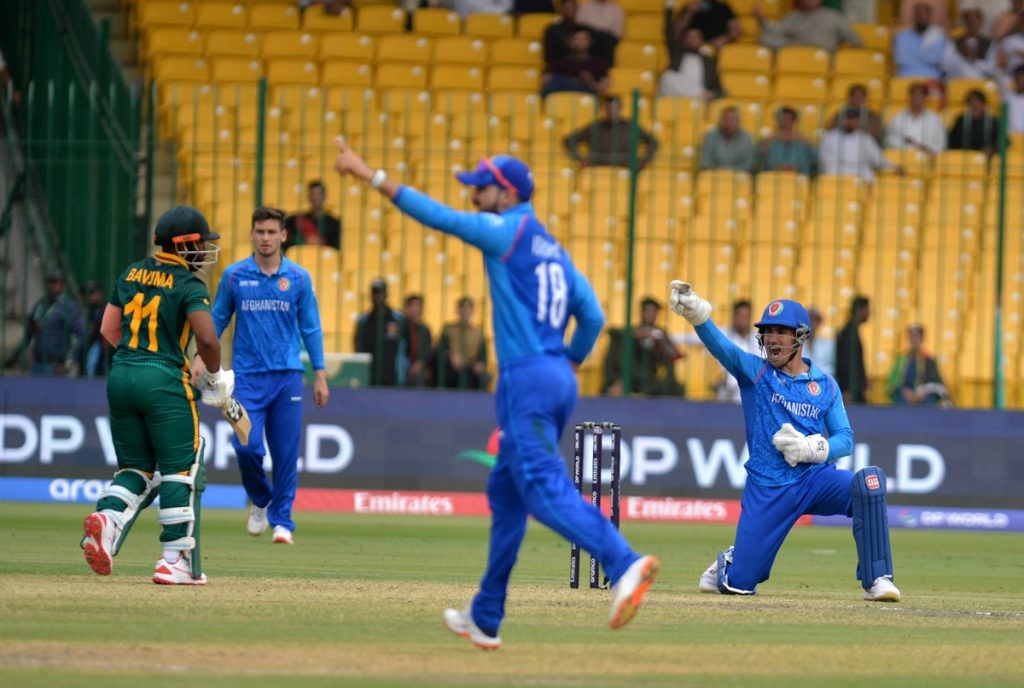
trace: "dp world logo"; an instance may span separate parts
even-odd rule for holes
[[[781,301],[777,301],[770,304],[768,308],[768,315],[773,317],[778,315],[783,311],[784,305]]]

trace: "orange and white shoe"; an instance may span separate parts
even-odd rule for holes
[[[613,587],[613,599],[609,621],[609,626],[613,629],[622,628],[633,618],[645,595],[655,579],[659,570],[660,564],[657,558],[651,555],[646,555],[635,561]]]
[[[113,546],[118,533],[118,527],[114,520],[108,514],[101,512],[95,512],[88,515],[84,520],[82,525],[84,536],[82,543],[85,559],[92,570],[99,575],[110,575],[112,571]]]
[[[489,636],[475,624],[469,609],[461,611],[449,608],[444,611],[443,616],[445,626],[453,633],[468,640],[481,649],[486,650],[497,650],[501,645],[501,639],[497,636]]]
[[[294,536],[292,531],[281,525],[276,525],[273,529],[272,543],[290,544],[288,545],[294,544]]]
[[[156,563],[152,579],[154,583],[168,585],[204,585],[208,582],[205,573],[201,574],[198,578],[193,577],[191,562],[187,555],[183,551],[174,563],[169,563],[163,558],[159,559]]]

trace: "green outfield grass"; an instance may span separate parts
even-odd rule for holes
[[[156,586],[148,580],[159,552],[154,514],[144,514],[118,559],[112,577],[99,578],[86,567],[78,545],[85,506],[0,504],[0,686],[368,686],[873,686],[1024,686],[1024,535],[896,530],[891,535],[904,602],[897,605],[864,603],[853,576],[856,559],[849,530],[838,528],[797,528],[783,547],[770,581],[752,599],[699,594],[696,580],[716,552],[731,541],[732,527],[625,524],[625,532],[639,550],[660,555],[663,572],[636,619],[621,632],[607,629],[609,592],[567,588],[568,545],[532,523],[511,587],[501,650],[486,653],[449,634],[441,625],[441,609],[465,604],[473,592],[486,556],[487,520],[474,518],[414,518],[300,513],[296,545],[289,547],[246,535],[243,511],[204,511],[205,589]]]

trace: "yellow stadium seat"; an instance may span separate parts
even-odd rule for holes
[[[598,114],[598,97],[589,94],[570,92],[557,92],[551,94],[544,99],[544,112],[546,116],[575,123],[583,123],[592,121]]]
[[[375,34],[403,33],[405,29],[406,14],[404,10],[398,8],[393,5],[367,5],[358,9],[356,16],[356,30],[364,33]],[[388,55],[386,59],[394,59],[399,56]]]
[[[780,74],[776,79],[774,90],[774,99],[796,102],[806,102],[823,103],[826,97],[826,79],[818,76]]]
[[[309,60],[280,58],[267,61],[267,79],[270,84],[291,84],[314,85],[320,83],[318,64]]]
[[[515,35],[515,22],[512,16],[504,14],[495,14],[477,13],[466,16],[463,26],[463,33],[468,36],[479,38],[495,39],[502,38],[509,38]]]
[[[626,17],[623,40],[635,41],[634,40],[661,44],[664,40],[664,18],[662,12],[652,13],[631,14]]]
[[[377,38],[376,58],[378,63],[392,63],[405,62],[425,67],[430,64],[431,42],[428,38],[411,34],[385,34]]]
[[[517,20],[517,28],[516,35],[520,37],[535,40],[541,39],[549,25],[560,19],[560,15],[553,13],[530,13],[519,16]]]
[[[543,108],[543,103],[536,91],[528,90],[503,90],[490,95],[490,112],[496,116],[508,120],[528,120],[532,121],[539,118]]]
[[[743,44],[758,44],[761,29],[759,20],[755,17],[751,15],[741,15],[737,17],[740,26],[741,34],[737,42]]]
[[[632,13],[655,13],[662,12],[665,6],[664,0],[623,0],[619,3],[627,14]]]
[[[482,91],[484,86],[484,72],[483,67],[460,64],[449,64],[441,63],[434,65],[430,75],[429,84],[432,89],[452,89]]]
[[[219,29],[209,32],[206,36],[206,53],[210,58],[223,57],[233,57],[255,59],[260,57],[262,44],[261,36],[253,32],[244,32],[231,29]]]
[[[779,17],[783,11],[783,4],[778,0],[731,0],[730,6],[737,15],[752,15],[755,7],[759,7],[763,16],[768,19],[773,19]],[[787,2],[786,6],[787,10],[789,6]]]
[[[889,29],[887,26],[876,24],[855,23],[851,26],[861,39],[864,48],[883,52],[887,54],[891,48],[891,39]]]
[[[376,53],[375,37],[369,35],[359,34],[347,36],[345,40],[322,39],[319,43],[319,59],[323,61],[343,59],[369,63],[374,60]]]
[[[539,41],[521,38],[499,38],[490,42],[489,59],[490,64],[495,66],[504,65],[508,66],[517,65],[532,67],[541,67],[543,60],[542,47]],[[470,15],[474,16],[488,16],[486,15]]]
[[[423,36],[434,37],[459,35],[461,31],[461,18],[457,13],[450,10],[438,7],[427,7],[416,9],[412,15],[412,29],[414,33]]]
[[[372,79],[373,75],[371,64],[364,62],[337,60],[331,60],[323,62],[322,69],[322,82],[332,87],[341,86],[359,86],[369,88],[373,83]]]
[[[965,104],[967,94],[972,90],[979,90],[985,94],[986,101],[993,113],[998,113],[1001,99],[998,86],[996,81],[976,79],[950,79],[947,83],[946,100],[950,107],[961,107]]]
[[[265,59],[274,58],[300,58],[306,60],[314,59],[317,54],[318,42],[314,35],[307,32],[293,31],[269,31],[263,35],[262,46],[262,54]]]
[[[301,18],[301,26],[302,30],[320,34],[335,34],[351,32],[354,26],[354,16],[352,10],[348,8],[343,9],[340,14],[331,14],[319,7],[311,7],[304,11]]]
[[[540,71],[536,68],[531,67],[515,66],[504,67],[495,65],[488,70],[487,79],[487,89],[492,90],[539,90],[540,84]]]
[[[616,46],[615,55],[615,66],[620,67],[635,68],[659,72],[666,68],[668,60],[667,53],[663,45],[642,41],[622,41]]]
[[[771,81],[768,75],[743,72],[728,72],[722,71],[721,80],[727,95],[733,98],[752,100],[767,100],[771,92]]]
[[[156,0],[140,5],[139,10],[139,24],[147,30],[162,26],[173,26],[192,27],[195,21],[196,11],[196,4],[171,0],[164,1]]]
[[[446,36],[432,40],[432,62],[458,63],[485,67],[487,60],[487,43],[481,39],[468,36]]]
[[[146,52],[151,60],[156,56],[165,57],[170,55],[189,56],[197,58],[203,54],[204,44],[202,35],[197,31],[183,27],[158,27],[148,34],[146,42]]]
[[[721,71],[753,72],[770,76],[773,70],[772,51],[763,46],[743,43],[730,43],[722,47],[718,56],[718,66]]]
[[[887,92],[887,97],[890,108],[897,104],[901,107],[908,101],[909,97],[908,93],[910,86],[923,81],[918,77],[894,77],[889,78]]]
[[[289,3],[276,4],[260,4],[249,7],[248,26],[255,30],[267,30],[282,29],[299,30],[299,13],[296,5]]]
[[[259,60],[230,57],[222,57],[213,59],[211,77],[215,82],[226,82],[241,83],[258,81],[264,74],[263,63]]]
[[[226,28],[243,29],[247,26],[248,18],[247,8],[240,2],[218,2],[204,1],[196,3],[196,27],[206,30],[213,28]]]
[[[935,173],[938,177],[958,179],[964,178],[977,179],[985,179],[987,175],[988,159],[987,154],[977,151],[951,150],[940,152],[935,161]]]
[[[616,66],[609,69],[609,83],[608,94],[630,97],[634,89],[639,90],[642,96],[653,96],[656,83],[656,73],[650,70]]]
[[[819,48],[804,46],[787,46],[776,51],[775,68],[777,75],[792,75],[797,74],[821,76],[828,75],[830,68],[830,56],[828,52]]]
[[[880,78],[886,77],[887,69],[885,54],[879,51],[866,48],[840,48],[834,56],[833,71],[834,75],[847,75],[865,78],[869,76]]]

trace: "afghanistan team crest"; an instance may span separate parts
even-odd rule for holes
[[[778,315],[783,311],[784,305],[781,301],[777,301],[770,304],[768,308],[768,315],[773,317]]]
[[[807,385],[806,389],[811,396],[816,396],[820,395],[822,390],[821,386],[818,382],[814,381],[810,381]]]
[[[288,290],[290,287],[290,280],[286,277],[280,277],[277,283],[279,290],[283,292]]]

